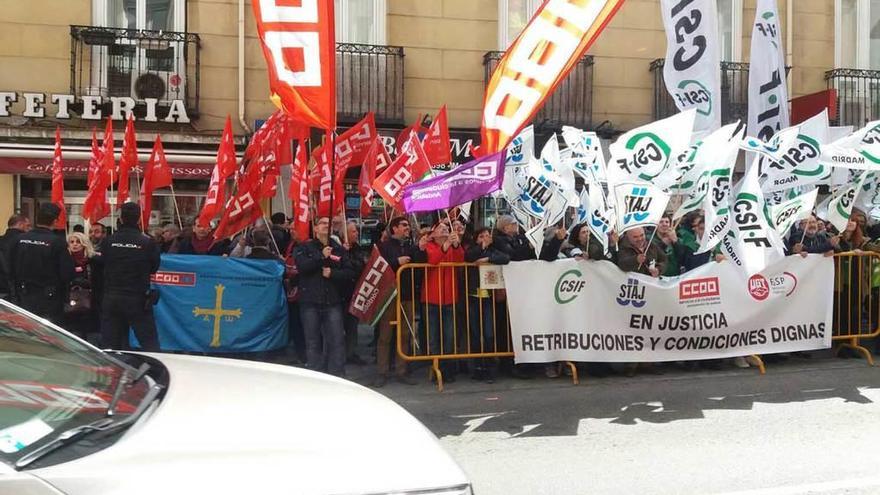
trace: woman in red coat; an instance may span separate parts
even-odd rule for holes
[[[426,305],[426,330],[428,337],[428,350],[430,355],[455,353],[454,330],[455,316],[453,310],[454,304],[458,299],[455,267],[432,267],[426,269],[421,298]],[[424,247],[430,265],[438,265],[442,263],[459,263],[464,261],[464,251],[460,244],[460,237],[455,233],[451,233],[447,223],[438,223],[433,226],[430,236],[430,240]],[[444,368],[443,372],[448,381],[454,381],[453,375]]]

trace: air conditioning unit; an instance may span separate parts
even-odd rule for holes
[[[158,100],[160,105],[168,104],[173,100],[180,100],[185,99],[185,94],[184,90],[185,86],[183,77],[175,72],[163,71],[145,71],[143,72],[133,72],[131,80],[131,97],[140,102],[148,98],[154,98]]]

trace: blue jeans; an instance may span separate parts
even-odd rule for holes
[[[427,330],[428,338],[428,346],[429,354],[433,355],[440,354],[451,354],[455,353],[454,340],[454,316],[451,305],[437,305],[428,303],[426,305],[427,313],[426,311],[427,320],[424,326]],[[441,329],[442,331],[442,341],[441,338]]]
[[[503,351],[502,343],[495,334],[497,314],[493,316],[493,299],[489,297],[480,298],[469,295],[468,300],[470,347],[470,353],[487,353],[499,351]],[[473,364],[475,369],[491,369],[494,359],[474,359]]]
[[[305,335],[307,368],[318,371],[324,371],[337,376],[344,376],[345,352],[345,338],[342,307],[338,305],[327,305],[304,303],[300,303],[300,314]]]

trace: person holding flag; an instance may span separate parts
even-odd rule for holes
[[[620,243],[618,254],[618,266],[622,271],[639,273],[657,278],[660,274],[665,272],[668,259],[664,251],[654,243],[649,243],[644,228],[637,227],[627,231]]]

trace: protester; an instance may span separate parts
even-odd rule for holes
[[[381,256],[386,260],[394,274],[397,274],[401,266],[411,263],[427,262],[426,254],[412,243],[410,224],[406,217],[400,216],[390,220],[389,225],[390,236],[378,248]],[[373,383],[373,387],[381,387],[386,384],[390,367],[394,327],[391,323],[398,318],[394,306],[389,306],[380,318],[376,352],[377,358],[377,376]],[[400,348],[409,349],[411,345],[411,337],[417,333],[415,317],[417,310],[415,303],[415,277],[403,276],[397,288],[401,308],[403,331],[399,332],[401,336]],[[407,369],[406,362],[398,357],[395,366],[395,380],[407,384],[416,384],[406,375]]]
[[[10,217],[7,223],[7,230],[0,238],[0,298],[14,302],[14,285],[11,279],[11,254],[13,246],[17,243],[19,236],[31,230],[31,224],[30,220],[27,216],[20,214],[15,214]]]
[[[52,227],[61,213],[60,207],[52,203],[43,203],[37,212],[35,229],[20,235],[12,248],[10,270],[18,303],[25,309],[58,324],[62,323],[63,308],[68,286],[74,274],[74,265],[65,240],[52,232]]]
[[[655,234],[654,241],[664,252],[667,258],[667,263],[665,271],[660,275],[668,277],[678,276],[684,271],[681,265],[681,261],[684,256],[685,247],[684,243],[680,242],[673,224],[670,216],[664,215],[660,220]]]
[[[299,274],[294,255],[294,250],[299,244],[299,239],[295,227],[291,224],[290,229],[291,241],[286,249],[284,261],[285,265],[284,281],[288,308],[288,330],[291,346],[296,358],[296,364],[306,364],[306,354],[304,330],[302,324],[299,301],[300,297],[299,286]]]
[[[496,308],[494,308],[494,299],[489,291],[480,287],[479,268],[467,267],[465,289],[466,287],[469,320],[468,324],[470,336],[470,353],[480,353],[499,352],[495,321]],[[510,260],[509,256],[494,246],[491,229],[484,227],[475,231],[475,243],[465,252],[465,261],[471,263],[501,265],[508,264]],[[488,359],[475,360],[472,378],[492,383],[495,378],[494,360]]]
[[[571,231],[567,239],[562,245],[560,250],[563,255],[569,258],[586,259],[591,259],[590,252],[591,237],[589,228],[587,224],[577,224]]]
[[[103,224],[99,222],[95,222],[90,225],[89,234],[89,239],[91,243],[98,252],[102,251],[103,247],[103,242],[106,237],[106,228]]]
[[[269,230],[268,232],[265,228],[255,229],[252,234],[253,244],[250,253],[245,257],[249,259],[280,260],[280,258],[274,251],[271,245],[272,241]]]
[[[65,306],[65,328],[75,333],[85,339],[90,331],[98,328],[93,288],[93,273],[92,261],[96,253],[88,237],[83,233],[74,232],[67,236],[68,249],[74,262],[75,274],[68,287],[68,295]]]
[[[282,212],[276,212],[270,217],[271,225],[270,229],[274,242],[275,243],[270,243],[270,248],[277,253],[284,253],[291,239],[288,229],[289,225],[286,215]]]
[[[78,233],[85,233],[85,230],[83,225],[82,224],[78,224],[73,226],[73,232]]]
[[[551,227],[546,230],[544,239],[540,254],[538,259],[545,261],[556,261],[560,256],[560,251],[563,244],[567,237],[568,233],[565,228],[561,226]]]
[[[350,220],[347,225],[348,242],[345,246],[348,251],[350,259],[355,276],[345,282],[343,306],[344,316],[346,363],[350,364],[363,365],[367,363],[357,354],[357,338],[359,319],[347,311],[355,290],[357,282],[365,267],[370,256],[370,250],[360,244],[359,231],[357,223]]]
[[[153,312],[153,308],[158,294],[150,288],[150,275],[158,271],[160,264],[160,252],[156,242],[141,232],[140,225],[141,209],[137,204],[129,202],[122,205],[120,210],[121,228],[106,239],[105,248],[100,257],[95,259],[103,266],[104,284],[104,293],[102,313],[102,340],[105,347],[116,349],[129,349],[129,329],[133,330],[140,346],[145,351],[154,352],[160,349]]]
[[[721,253],[721,247],[720,243],[712,250],[697,254],[700,248],[700,241],[704,235],[705,223],[705,218],[701,215],[693,215],[688,218],[691,228],[690,232],[692,235],[683,236],[681,244],[680,257],[680,264],[683,272],[687,272],[707,263],[713,258],[717,263],[723,261],[725,257]]]
[[[514,217],[507,215],[501,215],[496,222],[496,231],[493,238],[497,248],[509,256],[512,261],[522,261],[532,259],[536,257],[525,235],[521,233]]]
[[[804,222],[803,231],[799,239],[791,239],[788,248],[789,252],[805,256],[809,253],[830,255],[840,250],[840,236],[830,236],[823,232],[819,231],[819,223],[814,215],[810,215]]]
[[[618,258],[618,267],[625,272],[634,272],[656,277],[665,272],[667,263],[667,258],[664,252],[654,243],[649,245],[644,228],[638,227],[627,231],[620,243]]]
[[[306,341],[307,366],[312,370],[324,371],[337,376],[345,376],[345,344],[342,302],[343,298],[344,282],[356,276],[344,248],[330,237],[330,219],[326,217],[319,217],[314,225],[314,238],[298,246],[295,251],[296,266],[299,272],[300,310]]]
[[[166,224],[162,230],[162,239],[160,245],[160,249],[161,253],[169,253],[178,241],[180,237],[181,231],[177,225],[173,224]]]
[[[182,239],[178,242],[176,250],[168,252],[175,254],[200,255],[207,255],[218,256],[227,254],[229,242],[224,240],[215,241],[212,234],[212,230],[210,226],[204,224],[197,220],[192,229],[192,235]]]
[[[428,347],[430,355],[447,354],[455,351],[453,304],[457,299],[455,270],[451,267],[430,267],[425,270],[425,281],[423,286],[421,299],[426,305],[426,319]],[[438,222],[434,226],[429,240],[424,248],[429,264],[464,262],[464,252],[460,245],[460,240],[457,234],[451,233],[445,223]],[[441,370],[447,382],[455,381],[451,366],[444,360],[441,364]]]

